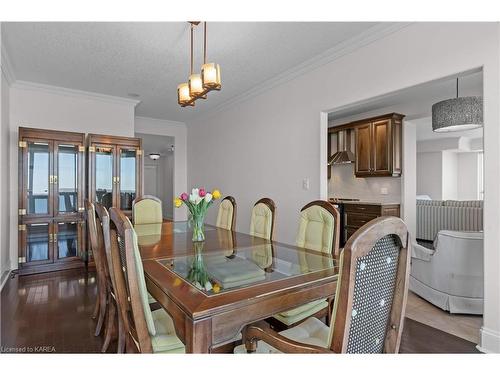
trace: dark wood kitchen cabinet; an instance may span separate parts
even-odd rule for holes
[[[85,181],[84,177],[85,165],[85,135],[80,133],[19,127],[19,191],[18,212],[19,274],[28,274],[80,267],[84,266],[85,250],[85,223],[83,215]]]
[[[373,203],[367,204],[362,202],[358,203],[344,203],[344,216],[343,220],[344,224],[344,237],[346,241],[361,227],[370,221],[381,216],[393,216],[400,217],[400,204],[387,204],[383,203],[377,204]]]
[[[356,159],[355,166],[355,173],[356,177],[388,176],[400,176],[402,172],[402,120],[404,115],[394,113],[384,116],[358,121],[354,124],[356,149],[355,154]]]

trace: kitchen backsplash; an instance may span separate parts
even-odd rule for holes
[[[354,177],[354,164],[347,164],[343,165],[332,165],[331,179],[329,180],[328,189],[329,197],[353,198],[357,198],[368,201],[397,203],[401,202],[401,178],[397,177],[380,177],[358,178]],[[386,189],[387,194],[382,194],[382,189]]]

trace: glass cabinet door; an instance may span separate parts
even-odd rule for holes
[[[58,222],[56,230],[54,236],[54,241],[56,244],[57,258],[61,259],[79,256],[79,222]]]
[[[51,258],[51,254],[50,247],[52,236],[50,225],[49,223],[33,223],[31,224],[26,224],[26,249],[25,253],[27,262],[34,262],[49,261]]]
[[[51,154],[52,150],[52,145],[50,141],[33,141],[27,140],[27,151],[24,175],[24,187],[26,190],[26,215],[33,216],[52,216],[51,193],[53,182]]]
[[[114,176],[114,147],[101,147],[95,146],[95,153],[95,200],[103,205],[108,209],[113,206],[113,185],[115,181]]]
[[[118,182],[120,189],[119,202],[120,202],[119,206],[121,210],[128,211],[132,210],[132,201],[136,198],[137,190],[137,177],[136,173],[137,167],[137,162],[136,149],[120,149],[120,164],[119,169],[120,173]]]
[[[56,211],[60,214],[73,214],[78,212],[78,189],[79,169],[78,171],[79,156],[78,145],[66,144],[58,144],[57,149],[55,181],[56,191],[56,199],[55,197]]]

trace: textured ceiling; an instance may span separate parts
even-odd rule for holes
[[[305,23],[298,22],[276,23],[261,22],[243,23],[208,23],[208,60],[221,64],[223,91],[210,93],[207,101],[197,103],[195,108],[181,108],[177,105],[176,86],[187,79],[189,66],[189,24],[181,22],[149,23],[26,23],[2,23],[2,36],[11,61],[16,79],[124,97],[129,93],[139,93],[141,102],[136,110],[137,115],[181,121],[185,121],[238,95],[243,93],[347,40],[368,32],[377,23],[323,23],[319,22]],[[202,53],[202,28],[198,26],[194,41],[200,47],[195,50],[195,70],[200,69]]]

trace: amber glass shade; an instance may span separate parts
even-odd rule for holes
[[[220,65],[213,63],[208,63],[203,65],[202,64],[201,75],[202,81],[204,89],[219,89],[221,88]]]
[[[189,92],[191,97],[193,97],[200,96],[203,92],[204,91],[200,74],[191,74],[189,78]]]
[[[181,105],[186,104],[192,99],[190,95],[189,87],[188,83],[183,83],[179,85],[177,89],[178,93],[178,103]]]

